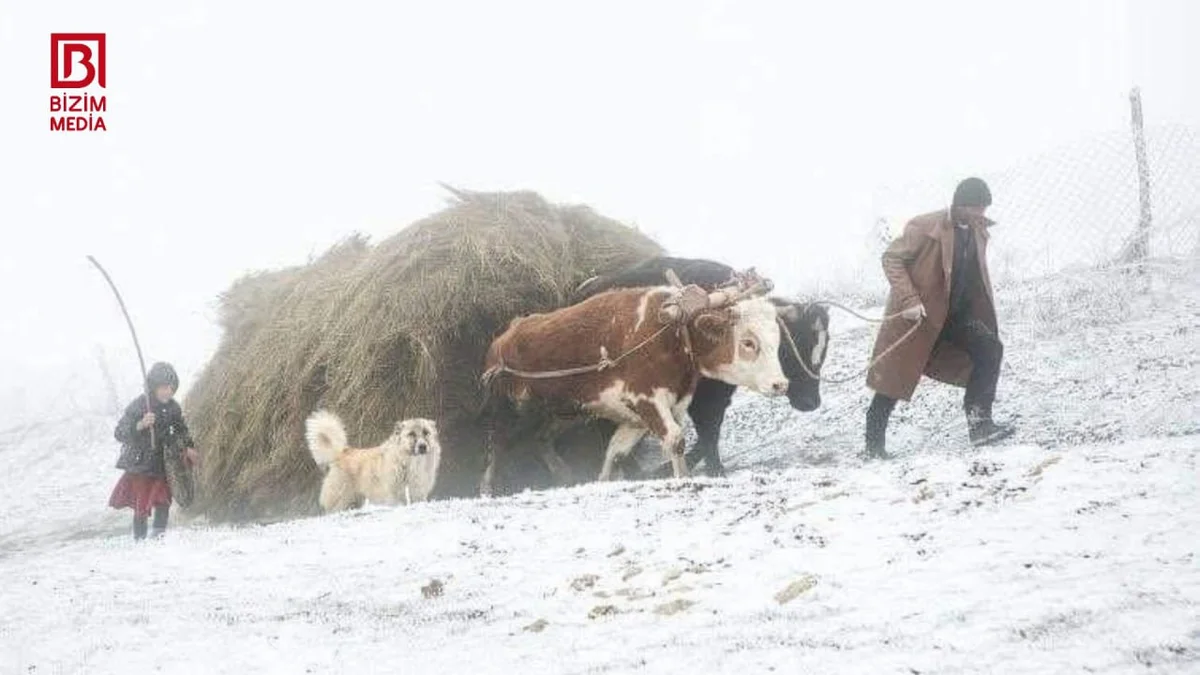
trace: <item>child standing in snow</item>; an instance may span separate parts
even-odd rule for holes
[[[164,452],[183,448],[184,461],[193,465],[198,458],[180,407],[173,397],[178,388],[178,377],[171,364],[159,362],[153,365],[146,378],[146,393],[138,397],[128,405],[115,430],[114,436],[123,446],[116,467],[124,471],[109,500],[110,507],[118,509],[129,507],[133,509],[133,534],[136,541],[147,536],[147,520],[152,509],[154,513],[152,536],[161,536],[166,529],[172,495],[166,476]]]

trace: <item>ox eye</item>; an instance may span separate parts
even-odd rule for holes
[[[753,350],[757,349],[757,343],[752,339],[747,338],[741,341],[741,346],[745,349],[753,351]]]

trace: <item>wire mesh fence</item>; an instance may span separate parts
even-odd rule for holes
[[[997,221],[989,245],[988,258],[1005,349],[1000,406],[1037,422],[1026,426],[1022,434],[1042,445],[1108,441],[1129,434],[1160,435],[1193,432],[1196,406],[1190,388],[1170,385],[1150,404],[1131,413],[1127,399],[1145,400],[1146,383],[1188,366],[1187,339],[1198,315],[1196,281],[1200,263],[1200,129],[1178,125],[1139,126],[1136,122],[1131,127],[1080,139],[980,176],[990,185],[994,202],[987,215]],[[842,298],[877,311],[889,292],[879,257],[911,217],[948,206],[959,176],[899,181],[874,193],[874,219],[855,233],[862,251],[843,276],[811,286],[803,295]],[[957,404],[962,392],[948,387],[921,387],[914,401],[931,400],[939,405],[903,407],[897,415],[925,427],[905,440],[902,422],[897,444],[961,443],[965,423]],[[877,329],[838,315],[834,324],[843,329],[825,370],[836,378],[864,365]],[[820,411],[824,428],[860,429],[870,390],[846,391],[831,386]],[[861,434],[857,436],[806,438],[794,443],[827,449],[839,441],[846,452],[860,452]],[[1063,393],[1061,397],[1030,396],[1031,391]]]
[[[1135,133],[1118,131],[1080,141],[1036,156],[995,174],[983,176],[991,186],[994,202],[989,214],[997,223],[989,253],[989,267],[997,286],[1065,271],[1090,269],[1126,261],[1144,220],[1142,202],[1144,190],[1139,177]],[[1145,255],[1149,259],[1193,259],[1200,256],[1200,131],[1184,126],[1158,126],[1145,129],[1144,139],[1149,179],[1148,191],[1149,213]],[[918,181],[882,189],[876,197],[882,229],[891,228],[879,252],[904,223],[903,219],[947,203],[954,186],[935,181]]]

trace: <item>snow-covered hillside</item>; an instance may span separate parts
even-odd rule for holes
[[[864,463],[858,458],[867,393],[860,381],[825,388],[822,410],[804,415],[752,396],[739,396],[728,417],[722,446],[730,478],[593,485],[492,500],[448,501],[242,528],[187,526],[176,517],[165,541],[134,545],[127,532],[127,515],[103,506],[116,475],[110,419],[77,419],[0,433],[0,466],[10,478],[0,497],[0,673],[257,672],[585,673],[766,672],[869,673],[1200,672],[1200,470],[1200,269],[1167,264],[1143,280],[1114,273],[1061,276],[1000,291],[1006,357],[997,416],[1016,416],[1022,430],[1008,447],[968,450],[957,390],[930,383],[897,412],[889,439],[895,461]],[[834,311],[838,331],[827,373],[836,377],[860,369],[873,332]]]
[[[1021,426],[1015,441],[1054,448],[1084,443],[1200,434],[1200,270],[1194,262],[1187,264],[1164,263],[1145,276],[1119,271],[1066,274],[1006,286],[996,292],[1005,356],[995,409],[996,419],[1017,418]],[[821,409],[797,416],[784,402],[764,402],[740,391],[722,434],[729,466],[786,466],[799,462],[843,462],[861,449],[865,412],[871,397],[863,376],[843,385],[823,385]],[[930,448],[953,448],[966,446],[966,423],[961,404],[963,390],[924,381],[911,403],[898,405],[888,435],[889,450],[899,454],[921,453]],[[838,380],[861,372],[874,341],[873,328],[831,309],[834,334],[825,375]]]

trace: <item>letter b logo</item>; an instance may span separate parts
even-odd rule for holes
[[[94,81],[101,89],[106,86],[105,33],[52,33],[51,38],[51,89],[73,89],[89,87]]]

